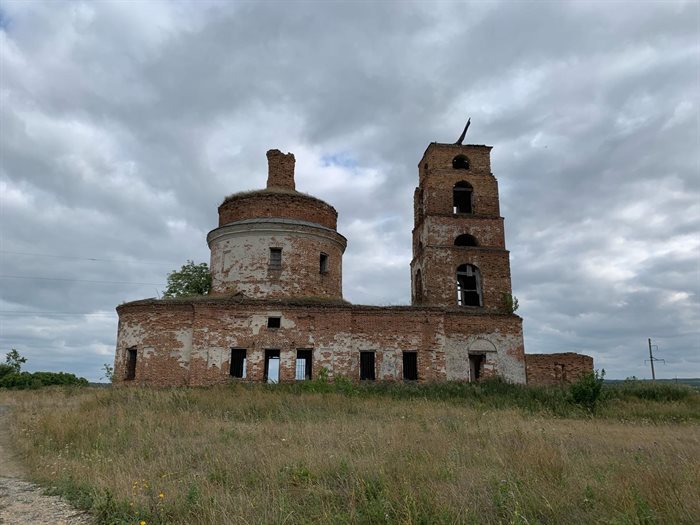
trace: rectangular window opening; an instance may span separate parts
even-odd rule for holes
[[[282,248],[270,248],[269,268],[274,269],[281,269],[282,265]]]
[[[418,381],[418,375],[417,352],[403,352],[403,379],[406,381]]]
[[[328,273],[328,255],[324,253],[320,253],[320,273]]]
[[[360,380],[375,380],[375,353],[371,351],[360,351]]]
[[[298,349],[297,351],[295,380],[312,380],[312,349]]]
[[[230,376],[235,378],[246,379],[246,349],[231,348],[230,371]]]
[[[136,375],[137,351],[136,347],[132,347],[127,349],[127,358],[125,380],[134,380]]]
[[[280,350],[274,349],[266,349],[265,352],[264,381],[264,382],[273,384],[275,383],[279,383],[280,373]]]
[[[279,317],[268,317],[267,327],[273,329],[280,328],[281,326],[281,318]]]

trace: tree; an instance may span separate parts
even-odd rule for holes
[[[189,259],[186,264],[181,267],[180,271],[174,271],[169,274],[167,278],[167,287],[163,294],[166,298],[191,296],[196,295],[205,295],[209,293],[211,286],[211,276],[207,263],[196,264]]]
[[[113,383],[114,381],[114,367],[107,363],[104,363],[102,368],[104,375],[101,377],[108,380],[108,382]]]
[[[19,373],[21,369],[21,365],[27,361],[27,359],[21,356],[17,350],[13,348],[11,351],[6,354],[6,364],[12,368],[15,373]]]

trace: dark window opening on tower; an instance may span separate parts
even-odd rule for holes
[[[281,318],[279,317],[268,317],[267,327],[270,328],[276,329],[281,327]]]
[[[231,349],[230,372],[230,376],[235,378],[239,378],[243,379],[246,378],[246,349],[233,348]]]
[[[132,347],[127,349],[127,359],[125,377],[126,380],[134,380],[136,375],[137,351],[136,347]]]
[[[481,289],[481,280],[478,268],[469,264],[462,264],[457,269],[457,304],[461,306],[482,306]]]
[[[328,255],[324,253],[320,253],[320,273],[328,273]]]
[[[280,376],[280,350],[274,349],[265,349],[264,383],[278,383]]]
[[[360,351],[360,380],[375,380],[375,353],[370,351]]]
[[[417,352],[403,352],[403,379],[406,381],[414,381],[418,380]]]
[[[469,234],[462,234],[457,237],[454,242],[454,246],[479,246],[475,237]]]
[[[452,163],[453,169],[457,169],[468,170],[469,168],[469,162],[468,158],[464,155],[457,155],[452,161]]]
[[[473,213],[472,204],[472,197],[473,187],[467,182],[461,181],[456,183],[453,189],[453,213]]]
[[[421,270],[418,270],[415,275],[414,292],[415,302],[418,304],[422,303],[423,298],[422,277]]]
[[[281,269],[282,263],[282,248],[270,248],[269,266],[273,269]]]
[[[479,381],[482,375],[483,370],[483,366],[485,359],[485,355],[481,354],[469,354],[470,376],[470,380],[473,382]]]
[[[297,349],[296,367],[295,380],[312,380],[312,349]]]

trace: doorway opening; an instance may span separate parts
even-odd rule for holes
[[[264,379],[265,383],[279,383],[280,373],[280,350],[274,349],[265,349],[265,356]]]
[[[481,354],[469,354],[470,378],[470,382],[478,382],[483,374],[483,367],[485,359],[485,355]]]

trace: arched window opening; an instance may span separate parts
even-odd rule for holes
[[[469,162],[468,158],[464,155],[457,155],[452,161],[452,163],[453,169],[457,169],[468,170],[469,168]]]
[[[461,306],[482,306],[481,281],[479,270],[476,266],[469,264],[462,264],[457,269],[457,304]]]
[[[422,303],[423,297],[422,278],[421,271],[420,269],[415,273],[414,290],[414,295],[416,304]]]
[[[454,244],[456,246],[479,246],[475,237],[469,234],[463,234],[455,238]]]
[[[453,189],[453,213],[472,213],[472,197],[473,187],[467,182],[461,181],[456,183]]]

